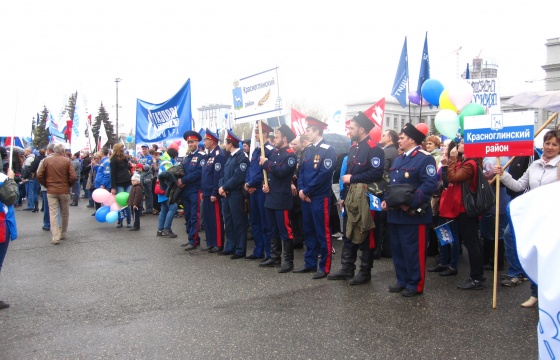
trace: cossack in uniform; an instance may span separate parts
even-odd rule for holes
[[[201,162],[205,161],[206,153],[197,150],[187,153],[182,163],[185,174],[181,179],[183,186],[181,194],[181,199],[184,210],[184,216],[186,223],[186,232],[188,235],[188,243],[185,250],[191,250],[197,247],[201,241],[198,232],[200,221],[200,200],[201,184],[202,166]],[[196,132],[191,130],[184,133],[184,139],[188,141],[201,141],[201,136]]]

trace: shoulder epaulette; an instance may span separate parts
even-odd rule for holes
[[[288,153],[293,153],[295,152],[291,149],[289,148],[285,151]]]
[[[427,151],[422,149],[417,151],[426,155],[431,156],[431,155],[432,154]]]
[[[328,144],[323,143],[323,144],[320,145],[320,147],[325,149],[329,149],[331,146]]]
[[[268,150],[273,150],[274,148],[272,145],[268,144],[265,146]]]

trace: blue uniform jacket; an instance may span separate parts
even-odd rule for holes
[[[111,172],[110,161],[109,157],[104,157],[101,161],[95,168],[96,172],[96,177],[94,181],[94,188],[101,188],[102,185],[107,189],[111,189]]]
[[[254,149],[251,159],[249,168],[246,174],[245,183],[249,184],[249,187],[260,188],[264,182],[264,178],[261,166],[260,165],[261,147]],[[266,142],[264,147],[265,151],[265,158],[270,159],[271,154],[277,149],[268,142]]]
[[[201,161],[205,159],[206,154],[200,151],[196,151],[186,155],[186,156],[183,160],[182,165],[185,172],[185,175],[181,178],[181,182],[185,185],[182,191],[183,194],[188,194],[199,191],[201,187],[201,182],[202,168]]]
[[[306,148],[303,160],[299,172],[298,185],[298,189],[308,196],[312,199],[319,197],[330,197],[330,193],[332,186],[332,179],[336,163],[336,154],[334,148],[328,144],[322,139],[316,146],[312,145]]]
[[[427,152],[417,147],[407,156],[402,155],[395,159],[390,170],[390,185],[397,184],[410,184],[416,187],[415,195],[410,205],[411,208],[415,209],[419,208],[422,204],[430,204],[431,198],[437,188],[437,172],[435,159]],[[388,223],[403,224],[427,224],[432,222],[432,215],[431,206],[427,206],[425,215],[419,216],[412,216],[408,214],[400,209],[392,210],[388,209]]]
[[[219,197],[218,191],[219,187],[218,183],[222,173],[226,159],[223,151],[219,146],[215,146],[217,147],[208,153],[203,165],[201,162],[202,167],[201,186],[203,196],[212,196]]]
[[[267,171],[270,192],[266,194],[264,207],[271,209],[291,209],[293,205],[293,197],[291,191],[292,178],[297,165],[297,156],[293,151],[287,147],[274,151],[262,165],[262,169]]]
[[[245,181],[246,173],[249,166],[249,160],[246,155],[242,150],[238,150],[235,154],[228,157],[224,166],[223,175],[220,179],[219,186],[223,188],[223,190],[227,192],[238,191],[242,191],[243,186]]]
[[[153,164],[153,157],[149,154],[145,156],[144,155],[140,155],[138,158],[138,163],[142,164],[143,165],[147,165],[151,168]]]
[[[349,183],[369,183],[380,180],[382,178],[384,169],[384,152],[378,144],[370,140],[369,135],[366,138],[358,143],[353,144],[349,152],[347,159],[345,175],[348,174],[352,175]],[[345,199],[346,197],[349,186],[345,186],[341,191],[341,199]]]

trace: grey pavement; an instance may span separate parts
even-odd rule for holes
[[[0,359],[370,359],[537,359],[537,309],[521,309],[519,305],[531,295],[528,282],[513,288],[498,288],[498,309],[492,309],[492,285],[480,291],[459,291],[456,284],[466,278],[468,264],[465,250],[461,259],[459,277],[444,278],[427,272],[425,292],[421,297],[407,298],[388,292],[387,287],[394,282],[392,261],[388,259],[375,260],[372,283],[361,286],[350,286],[345,281],[311,280],[311,274],[278,274],[276,269],[259,269],[256,261],[236,260],[196,250],[187,253],[180,245],[186,241],[183,219],[175,219],[172,230],[180,236],[175,239],[156,237],[157,216],[148,215],[141,217],[141,231],[133,232],[96,221],[82,199],[79,207],[72,207],[67,239],[57,246],[50,244],[50,232],[41,230],[43,213],[17,211],[19,238],[10,244],[0,279],[0,299],[12,304],[10,308],[0,311]],[[297,249],[295,258],[296,266],[303,265],[303,249]],[[333,270],[340,268],[340,258],[333,256]],[[342,242],[334,241],[334,245],[340,254]]]

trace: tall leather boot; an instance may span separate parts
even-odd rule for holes
[[[293,240],[285,240],[281,241],[282,245],[283,245],[284,255],[284,261],[282,264],[281,269],[277,272],[281,273],[285,273],[290,272],[293,270],[294,248],[294,244]]]
[[[356,265],[355,264],[357,257],[357,250],[353,250],[351,246],[349,246],[345,243],[343,246],[341,254],[341,260],[342,268],[338,271],[327,276],[327,280],[348,280],[354,277]]]
[[[271,255],[270,259],[266,261],[259,264],[260,267],[276,267],[281,265],[282,243],[280,239],[281,238],[272,238],[271,241]]]
[[[374,249],[363,249],[360,259],[361,260],[360,265],[360,269],[357,275],[352,278],[349,282],[349,284],[354,285],[359,285],[369,283],[371,280],[371,270],[373,266],[374,254]]]

